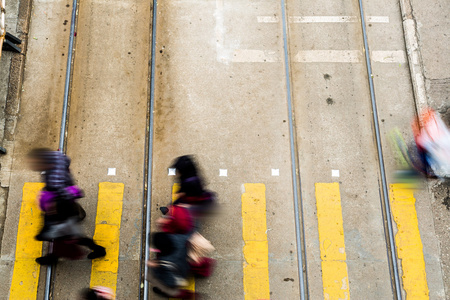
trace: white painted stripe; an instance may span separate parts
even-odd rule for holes
[[[318,62],[337,63],[356,63],[361,62],[362,51],[357,50],[308,50],[306,51],[299,51],[294,60],[295,62],[310,63]]]
[[[404,51],[402,50],[399,50],[395,51],[372,51],[372,53],[371,57],[373,61],[385,63],[406,63],[406,55]]]
[[[276,16],[259,16],[257,17],[258,23],[277,23],[279,22],[279,18]]]
[[[290,17],[290,22],[293,23],[331,23],[350,22],[355,22],[358,20],[357,17],[353,16],[294,16]]]
[[[291,16],[288,20],[292,23],[342,23],[359,22],[359,17],[355,16]],[[389,23],[389,16],[367,16],[367,23]],[[280,19],[276,16],[257,16],[258,23],[278,23]]]
[[[217,61],[223,63],[228,64],[230,59],[229,55],[231,52],[226,49],[224,45],[225,31],[223,6],[224,8],[224,0],[216,0],[216,7],[215,11],[213,15],[215,19],[215,29],[216,51],[216,57]]]
[[[367,22],[370,23],[389,23],[389,21],[390,21],[388,16],[368,16],[367,18]]]
[[[279,56],[278,56],[276,51],[255,50],[247,49],[238,49],[236,50],[235,50],[232,58],[232,62],[279,62],[280,60]]]

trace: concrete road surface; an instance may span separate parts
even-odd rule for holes
[[[160,207],[170,203],[173,183],[177,181],[169,169],[176,156],[193,154],[199,164],[207,187],[218,194],[219,214],[200,223],[199,231],[215,246],[216,271],[210,278],[195,280],[194,289],[206,299],[396,299],[394,263],[398,265],[399,293],[405,299],[446,299],[439,241],[435,231],[431,192],[426,189],[413,192],[398,185],[390,175],[397,168],[396,156],[389,144],[388,133],[395,128],[411,139],[410,121],[417,114],[405,45],[400,8],[395,0],[363,1],[368,47],[364,48],[359,1],[338,0],[309,2],[289,1],[158,1],[156,24],[152,24],[152,1],[115,1],[91,0],[79,3],[66,150],[72,161],[72,172],[87,196],[80,203],[87,209],[84,231],[106,247],[109,254],[104,259],[59,262],[54,271],[53,299],[75,299],[82,288],[101,281],[116,291],[118,299],[138,299],[142,289],[142,237],[147,234],[142,227],[146,174],[147,139],[152,139],[151,215],[153,231]],[[43,299],[46,267],[37,268],[32,256],[22,260],[20,229],[25,223],[23,203],[27,202],[23,188],[26,183],[39,181],[39,177],[27,169],[24,159],[27,152],[37,146],[57,148],[61,114],[71,3],[36,0],[32,15],[21,106],[7,172],[2,168],[2,186],[9,187],[7,212],[1,249],[0,287],[7,292],[0,299],[21,299],[17,291],[26,290],[31,299]],[[374,122],[378,122],[389,193],[389,215],[385,215],[380,167]],[[374,121],[369,78],[373,79],[378,119]],[[392,220],[395,245],[390,245],[386,217]],[[18,281],[14,279],[25,270],[35,270],[33,275]],[[370,56],[372,74],[368,73],[365,52]],[[155,43],[155,61],[151,61],[151,43]],[[154,111],[149,111],[150,95],[154,95]],[[150,83],[152,62],[154,66],[154,87]],[[18,261],[29,269],[18,270]],[[149,132],[149,122],[154,122],[153,132]],[[156,37],[152,36],[152,26],[156,26]],[[164,299],[151,293],[150,299]]]

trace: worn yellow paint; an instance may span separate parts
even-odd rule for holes
[[[124,187],[124,183],[117,183],[103,182],[99,184],[96,224],[94,239],[98,244],[106,248],[106,256],[98,259],[93,260],[92,264],[90,286],[103,286],[111,288],[114,292],[116,291],[118,266],[120,230],[122,213]]]
[[[315,183],[315,189],[320,247],[321,258],[323,290],[325,300],[337,300],[350,299],[348,275],[346,260],[345,244],[341,203],[340,192],[338,183]]]
[[[42,255],[42,242],[35,240],[35,236],[42,227],[43,219],[38,204],[37,200],[39,192],[43,187],[44,183],[25,183],[23,187],[23,192],[21,209],[19,219],[16,245],[15,260],[12,280],[10,290],[9,299],[14,300],[25,300],[36,299],[38,283],[39,279],[40,267],[34,260]]]
[[[172,202],[176,201],[178,199],[175,196],[180,189],[180,187],[181,187],[179,183],[174,183],[172,187]]]
[[[251,300],[270,299],[269,271],[268,264],[268,246],[267,235],[266,212],[265,184],[260,184],[249,183],[244,185],[245,192],[242,195],[242,211],[243,233],[243,239],[245,244],[243,248],[243,252],[245,260],[243,267],[243,280],[245,300]]]
[[[183,289],[186,289],[190,291],[195,292],[195,279],[194,277],[190,277],[188,280],[188,286],[187,286]],[[173,202],[178,199],[176,199],[175,194],[179,191],[180,187],[180,184],[178,183],[174,183],[172,187],[172,202]],[[170,300],[175,300],[178,298],[170,298]]]
[[[406,292],[406,300],[416,300],[429,299],[429,291],[426,278],[426,272],[423,251],[423,247],[420,235],[413,191],[408,185],[402,184],[390,184],[390,200],[392,213],[398,229],[395,238],[398,258],[401,260],[403,274],[402,278],[403,283],[403,287]]]

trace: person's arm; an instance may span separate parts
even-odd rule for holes
[[[67,186],[66,173],[67,171],[63,169],[57,168],[53,168],[55,169],[50,170],[46,176],[46,185],[45,189],[49,191],[54,192],[57,196],[55,197],[59,200],[65,200],[70,199],[70,193],[66,190]]]
[[[51,191],[56,193],[59,199],[67,199],[71,197],[66,189],[71,177],[68,167],[71,164],[67,157],[60,153],[54,152],[53,155],[54,155],[53,160],[52,158],[53,163],[50,169],[46,173],[45,177],[46,185],[46,190]]]

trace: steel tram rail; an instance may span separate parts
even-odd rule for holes
[[[71,22],[69,42],[67,62],[65,82],[64,91],[64,97],[60,133],[59,148],[58,150],[62,152],[66,152],[66,143],[68,115],[69,97],[70,88],[71,82],[72,71],[73,55],[73,49],[75,33],[75,27],[77,15],[77,0],[73,0],[72,9]],[[49,265],[47,268],[46,275],[44,295],[44,300],[48,300],[52,298],[53,279],[53,275],[55,267],[54,265]],[[53,250],[53,243],[50,243],[48,251],[51,254]]]
[[[290,134],[292,173],[293,179],[295,220],[297,240],[297,250],[299,270],[300,286],[300,295],[301,299],[309,299],[308,289],[307,266],[307,262],[305,246],[305,235],[303,219],[303,212],[301,188],[300,166],[296,154],[298,150],[295,140],[295,116],[292,105],[291,77],[288,44],[288,26],[285,0],[281,0],[284,52],[288,107]],[[395,242],[391,216],[389,198],[383,153],[382,148],[376,100],[372,75],[372,71],[363,5],[362,0],[358,0],[361,20],[366,66],[367,70],[372,108],[373,121],[375,130],[375,136],[377,148],[378,161],[382,185],[380,196],[380,200],[383,210],[383,216],[385,227],[386,243],[388,259],[390,266],[392,288],[395,299],[402,300],[401,284],[397,259]]]
[[[294,199],[294,205],[298,267],[300,286],[300,296],[302,300],[309,299],[307,272],[307,261],[305,247],[302,198],[301,189],[300,167],[297,157],[298,149],[295,140],[295,118],[292,103],[292,98],[290,65],[288,45],[288,28],[286,6],[286,0],[281,0],[283,35],[284,56],[290,135],[291,160],[293,181]],[[382,183],[382,196],[380,200],[384,209],[383,216],[387,225],[386,245],[388,249],[388,256],[392,267],[394,283],[393,288],[396,300],[402,300],[401,289],[392,222],[391,218],[388,192],[384,161],[381,145],[381,140],[373,79],[371,76],[372,72],[366,28],[363,6],[362,0],[358,0],[359,4],[366,62],[372,106],[372,110],[377,148],[379,166]],[[153,121],[154,93],[155,81],[154,77],[155,71],[155,55],[157,22],[157,0],[153,0],[152,34],[151,57],[150,99],[149,114],[147,161],[147,172],[146,181],[144,178],[144,187],[146,191],[145,200],[143,204],[145,219],[145,232],[143,233],[144,251],[144,268],[141,268],[141,280],[143,280],[143,295],[141,299],[147,300],[149,297],[149,284],[144,278],[147,271],[147,267],[145,263],[149,258],[149,242],[148,233],[150,233],[151,219],[151,198],[153,139]]]
[[[145,213],[145,230],[143,234],[142,241],[146,244],[141,248],[144,248],[144,255],[140,255],[144,257],[144,261],[140,263],[145,266],[141,270],[141,280],[143,280],[143,299],[146,300],[149,298],[149,283],[145,279],[148,269],[148,267],[146,263],[149,259],[150,242],[149,235],[151,231],[151,223],[152,187],[152,167],[153,159],[152,161],[153,149],[153,134],[154,120],[153,115],[155,98],[154,94],[155,86],[155,68],[156,46],[157,18],[157,0],[153,0],[152,31],[150,78],[150,102],[148,116],[148,134],[147,157],[147,164],[146,183],[144,183],[144,192],[146,189],[143,213]],[[143,270],[145,274],[142,274]],[[139,293],[140,297],[141,293]]]
[[[296,147],[293,117],[293,112],[291,100],[290,73],[288,51],[285,0],[282,0],[283,31],[284,37],[284,48],[286,75],[288,95],[289,117],[291,152],[292,169],[294,192],[294,209],[296,218],[295,222],[296,226],[296,234],[298,259],[299,265],[298,269],[300,281],[301,299],[304,300],[309,298],[307,292],[306,265],[306,256],[303,261],[303,250],[305,246],[304,235],[304,229],[303,222],[300,226],[300,212],[303,220],[303,209],[299,205],[299,193],[301,202],[300,178],[298,171],[297,162],[295,153],[298,152]],[[147,300],[149,297],[149,284],[144,278],[148,268],[145,263],[149,258],[149,236],[151,225],[151,197],[153,140],[153,111],[154,107],[155,67],[156,40],[157,22],[157,0],[153,0],[153,7],[152,30],[151,59],[150,98],[148,148],[147,164],[146,199],[143,207],[145,207],[145,231],[143,234],[143,241],[145,241],[144,252],[145,261],[143,263],[145,268],[141,268],[141,280],[143,280],[143,295],[141,299]]]
[[[152,31],[153,29],[152,50],[151,93],[151,103],[149,111],[150,119],[148,144],[148,151],[147,182],[143,190],[147,190],[146,201],[146,207],[150,208],[146,212],[146,229],[144,233],[145,247],[145,256],[144,265],[148,258],[149,242],[147,239],[147,234],[150,230],[151,198],[151,179],[152,153],[153,123],[154,83],[154,71],[155,47],[156,25],[156,16],[157,0],[153,0],[153,6],[154,10],[153,14]],[[76,22],[77,18],[78,2],[77,0],[73,0],[69,43],[64,92],[64,96],[61,123],[60,132],[60,137],[58,150],[62,152],[66,152],[66,144],[69,102],[69,95],[70,91],[73,61],[73,49],[74,43]],[[52,292],[55,266],[50,264],[47,268],[46,274],[44,296],[44,300],[48,300],[52,299]],[[144,279],[144,299],[148,299],[148,284]],[[51,242],[47,253],[52,253],[53,245]],[[145,272],[147,271],[147,267],[145,264]]]
[[[300,296],[301,300],[309,299],[308,291],[307,268],[307,263],[305,247],[304,217],[303,210],[301,188],[300,166],[297,157],[298,149],[296,141],[294,118],[294,114],[292,102],[291,80],[288,41],[288,27],[285,0],[281,0],[283,34],[284,56],[287,97],[290,140],[291,160],[291,164],[293,184],[294,206],[295,221],[297,254],[300,291]]]
[[[372,71],[366,27],[363,5],[361,0],[359,0],[359,8],[364,44],[365,59],[366,63],[372,108],[373,122],[375,130],[375,135],[377,148],[378,160],[382,185],[382,196],[380,201],[384,210],[383,215],[385,225],[385,235],[387,230],[386,243],[389,261],[391,266],[390,270],[394,280],[394,284],[392,287],[397,300],[402,300],[401,284],[398,267],[395,242],[391,216],[389,199],[383,154],[382,147],[377,108]]]

